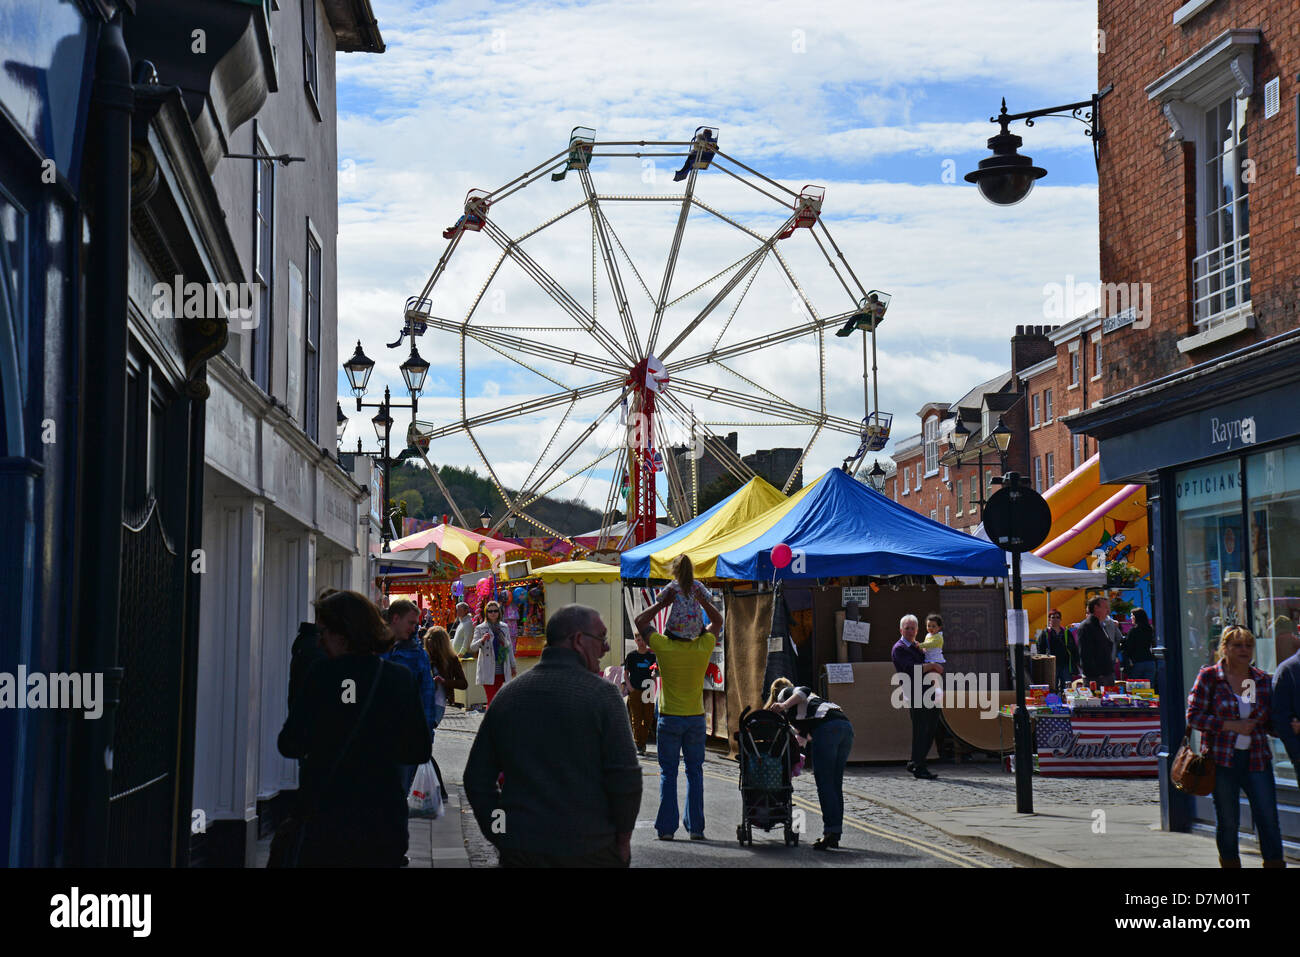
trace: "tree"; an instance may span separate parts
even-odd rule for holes
[[[402,510],[403,517],[416,518],[425,518],[425,504],[423,496],[417,489],[411,488],[399,493],[394,493]]]

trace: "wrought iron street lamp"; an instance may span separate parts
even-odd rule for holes
[[[368,358],[363,351],[359,339],[354,354],[343,366],[351,387],[352,394],[359,399],[365,395],[369,378],[375,365],[374,361]]]
[[[342,439],[347,427],[348,420],[342,411],[340,403],[336,401],[337,425],[337,439],[340,446]]]
[[[491,527],[492,517],[491,513],[488,507],[485,506],[480,515],[480,531],[486,531]]]
[[[420,356],[412,340],[411,353],[399,369],[412,400],[408,403],[392,402],[390,388],[385,387],[383,401],[378,403],[363,402],[375,362],[366,356],[359,339],[353,356],[343,364],[359,412],[364,408],[376,408],[378,412],[371,420],[381,446],[380,451],[384,472],[384,493],[382,534],[383,551],[387,552],[392,538],[390,522],[392,510],[390,496],[391,465],[406,458],[406,450],[395,459],[391,453],[391,432],[394,421],[391,415],[391,408],[411,409],[413,418],[418,412],[418,397],[423,388],[430,364]],[[340,436],[346,423],[339,404]]]
[[[1009,131],[1009,123],[1023,119],[1027,127],[1033,127],[1035,118],[1050,116],[1075,119],[1086,126],[1085,134],[1093,140],[1095,164],[1099,162],[1099,143],[1105,132],[1100,121],[1100,101],[1114,88],[1111,84],[1084,101],[1008,115],[1004,97],[1000,114],[989,121],[1000,124],[1000,132],[989,139],[987,144],[993,155],[981,161],[976,170],[965,175],[965,180],[976,184],[980,192],[989,202],[1003,206],[1015,205],[1028,197],[1036,180],[1046,175],[1046,170],[1033,165],[1032,159],[1017,152],[1023,141],[1021,137]]]
[[[874,460],[872,469],[868,472],[868,478],[872,488],[878,492],[883,493],[885,482],[886,474],[885,470],[881,467],[878,460]]]

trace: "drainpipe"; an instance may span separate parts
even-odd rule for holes
[[[131,85],[130,58],[123,39],[121,12],[100,33],[86,151],[88,177],[85,191],[90,199],[91,239],[87,262],[80,351],[82,416],[78,462],[77,594],[79,601],[73,632],[76,670],[104,674],[104,714],[97,720],[73,718],[72,732],[67,865],[100,866],[107,864],[111,753],[121,673],[117,663],[121,568],[125,430],[131,123],[134,100]]]

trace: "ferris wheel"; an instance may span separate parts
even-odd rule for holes
[[[795,191],[720,150],[717,128],[700,127],[689,141],[597,141],[594,129],[576,127],[565,149],[494,190],[470,189],[459,218],[441,233],[448,243],[421,292],[406,302],[404,327],[393,349],[409,335],[412,357],[419,358],[416,338],[436,329],[437,348],[458,352],[459,410],[449,421],[412,421],[407,441],[421,454],[457,519],[467,522],[434,465],[440,439],[468,439],[507,509],[491,532],[515,515],[551,535],[566,537],[528,513],[532,503],[579,479],[585,487],[597,470],[611,472],[602,529],[620,507],[628,517],[620,547],[655,538],[660,506],[679,525],[698,513],[700,462],[706,455],[738,482],[756,473],[714,429],[744,427],[795,429],[805,438],[782,491],[789,491],[813,446],[826,431],[854,436],[845,468],[888,441],[892,415],[872,404],[864,386],[875,379],[875,334],[890,297],[862,285],[822,219],[825,189],[811,184]],[[844,337],[863,330],[864,417],[844,417],[827,409],[827,328]],[[512,493],[494,463],[502,452],[487,436],[493,428],[558,415],[558,424],[510,447],[511,456],[528,444],[532,468]],[[474,385],[474,373],[486,369],[498,379],[520,377],[536,384],[515,386],[523,400],[484,408],[501,390]],[[823,316],[813,295],[844,302],[842,310]],[[655,166],[665,157],[682,164],[669,181]],[[688,471],[670,449],[690,448]],[[873,368],[866,369],[869,336]]]

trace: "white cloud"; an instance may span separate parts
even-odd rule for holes
[[[340,55],[339,82],[345,104],[367,104],[339,116],[339,160],[354,163],[340,188],[339,277],[340,341],[362,340],[377,364],[373,383],[398,385],[403,351],[376,347],[395,338],[406,298],[420,292],[446,245],[440,231],[455,221],[468,188],[497,188],[561,149],[572,125],[593,124],[602,140],[683,138],[702,122],[718,123],[725,152],[797,189],[810,181],[827,187],[823,219],[860,281],[895,295],[877,344],[881,407],[895,413],[895,437],[916,431],[915,411],[927,400],[949,401],[1006,368],[1014,325],[1044,323],[1044,283],[1096,279],[1096,188],[1041,184],[1027,202],[1007,210],[988,206],[969,187],[941,182],[943,159],[982,150],[999,95],[1007,94],[1012,110],[1081,98],[1095,82],[1095,3],[1060,0],[993,7],[927,0],[896,6],[746,4],[746,11],[684,2],[472,5],[373,0],[388,51],[380,56]],[[586,333],[555,331],[574,322],[508,259],[472,316],[471,324],[524,327],[509,333],[608,361],[602,373],[506,350],[518,360],[572,388],[625,372]],[[544,448],[543,472],[618,393],[577,402],[548,448],[566,406],[476,429],[474,435],[506,484],[522,481]],[[471,341],[463,347],[466,415],[527,403],[563,387]],[[729,361],[729,367],[799,406],[821,405],[823,372],[813,337]],[[522,244],[585,309],[592,309],[591,217],[581,209]],[[603,204],[611,223],[652,294],[657,292],[678,209],[673,203]],[[698,209],[689,220],[672,289],[677,296],[754,247],[754,241]],[[462,323],[501,251],[484,234],[466,234],[434,291],[434,313]],[[775,262],[766,262],[720,341],[722,346],[798,323],[788,282]],[[456,334],[431,330],[419,347],[433,367],[419,416],[441,425],[461,418],[462,346]],[[581,200],[581,188],[572,173],[563,183],[539,182],[493,206],[493,219],[514,238]],[[766,235],[786,215],[775,203],[717,169],[700,175],[696,195],[713,207]],[[863,409],[862,343],[827,334],[824,375],[827,411],[857,420]],[[805,230],[777,246],[823,316],[853,304]],[[657,158],[649,184],[638,158],[598,160],[592,174],[601,193],[675,194],[678,157]],[[1032,151],[1089,148],[1076,123],[1044,121],[1032,130]],[[807,442],[806,426],[740,427],[742,451]],[[731,316],[734,294],[670,357],[670,363],[707,350]],[[822,433],[805,466],[810,475],[834,465],[856,444],[851,436]],[[558,491],[603,507],[614,460]],[[583,441],[555,475],[560,478],[619,442],[609,423]],[[666,313],[659,352],[719,287],[717,282]],[[620,253],[618,262],[640,339],[649,328],[648,296]],[[484,467],[464,435],[437,440],[431,453],[438,462]],[[599,262],[596,316],[617,341],[625,335]],[[680,396],[706,422],[756,421],[755,413]],[[753,389],[726,369],[694,369],[684,377],[741,391]],[[869,163],[914,162],[913,184],[881,181]],[[806,53],[792,52],[795,30],[804,30]]]

